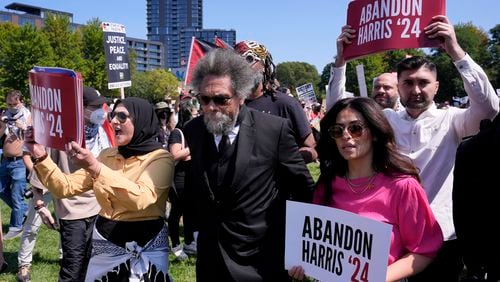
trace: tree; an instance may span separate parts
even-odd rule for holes
[[[47,36],[53,51],[57,65],[57,67],[69,68],[82,73],[83,65],[84,65],[82,57],[82,39],[80,30],[72,31],[69,18],[66,16],[54,14],[49,14],[45,21],[45,25],[42,32]]]
[[[84,84],[99,90],[102,95],[111,96],[110,93],[117,94],[107,89],[107,77],[105,59],[103,39],[103,33],[99,19],[95,18],[87,22],[87,24],[81,28],[82,44],[82,56],[83,60],[82,65],[80,68],[84,79]]]
[[[435,98],[436,102],[451,101],[453,96],[458,96],[460,97],[467,96],[463,86],[463,82],[451,59],[444,50],[434,48],[431,54],[432,61],[436,64],[437,67],[438,79],[440,83],[438,93]],[[488,51],[488,37],[486,33],[470,23],[458,24],[454,26],[457,40],[461,47],[480,65],[485,67],[489,65],[492,59],[491,55]]]
[[[162,101],[166,98],[174,98],[178,96],[177,88],[179,85],[177,78],[171,73],[163,69],[154,70],[143,72],[139,72],[134,75],[134,79],[132,86],[126,89],[126,95],[129,96],[141,97],[154,103]]]
[[[333,66],[335,65],[333,62],[328,64],[324,67],[320,77],[320,80],[317,86],[318,88],[318,89],[326,91],[325,88],[326,90],[325,86],[327,86],[330,78],[330,71],[333,64]]]
[[[386,52],[382,54],[383,59],[386,65],[385,68],[384,72],[396,72],[396,67],[399,62],[404,59],[408,56],[425,56],[425,53],[420,49],[400,49],[396,50],[391,50]]]
[[[44,66],[54,66],[54,60],[52,51],[48,39],[43,33],[39,32],[31,25],[25,25],[21,27],[15,26],[9,23],[1,23],[0,26],[0,53],[0,84],[3,94],[10,89],[15,89],[20,90],[25,98],[29,98],[28,81],[28,73],[35,65]]]
[[[300,86],[304,84],[311,83],[316,86],[320,80],[320,78],[317,69],[313,65],[303,62],[285,62],[277,65],[276,70],[276,77],[280,83],[281,86],[288,87],[292,91],[294,91],[296,87]],[[318,95],[321,91],[321,89],[315,89],[315,93]]]
[[[366,86],[369,94],[372,87],[374,77],[386,71],[387,67],[388,68],[382,53],[378,53],[373,55],[354,60],[347,63],[346,74],[346,91],[353,92],[356,96],[360,95],[356,71],[356,66],[362,64],[364,69],[365,74]]]
[[[500,88],[500,24],[498,24],[490,30],[491,38],[489,42],[488,47],[490,53],[492,57],[491,63],[488,65],[489,75],[490,80],[493,85],[495,89]]]

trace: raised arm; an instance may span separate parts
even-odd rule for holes
[[[330,72],[330,76],[326,98],[326,109],[327,111],[339,100],[347,97],[345,89],[346,77],[346,62],[343,57],[343,51],[346,44],[352,44],[352,39],[356,37],[355,32],[348,24],[342,27],[341,33],[338,37],[336,42],[337,50],[337,54],[335,62],[335,65],[332,64]]]
[[[469,96],[470,106],[465,112],[458,114],[454,121],[454,126],[457,131],[460,138],[476,134],[479,130],[479,124],[481,120],[494,118],[499,111],[499,99],[484,70],[476,63],[472,59],[461,47],[458,43],[453,25],[451,24],[446,16],[440,15],[433,17],[434,22],[425,28],[425,32],[429,38],[441,38],[441,46],[452,59],[463,80],[465,90]]]

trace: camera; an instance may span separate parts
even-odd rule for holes
[[[27,199],[29,199],[33,197],[33,192],[31,187],[29,187],[24,193],[24,197]]]

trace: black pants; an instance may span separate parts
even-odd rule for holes
[[[192,220],[184,214],[186,198],[185,200],[184,195],[184,174],[180,177],[176,175],[174,179],[175,191],[172,188],[169,192],[169,200],[171,204],[171,209],[168,220],[169,235],[172,243],[172,247],[177,247],[180,243],[180,230],[179,225],[181,216],[183,216],[184,236],[184,240],[185,244],[189,244],[194,241]]]
[[[420,273],[408,279],[409,282],[427,282],[431,281],[448,282],[457,282],[464,267],[458,242],[457,240],[450,240],[444,242],[435,259],[429,266]]]
[[[74,220],[60,220],[60,228],[61,242],[63,254],[63,258],[61,261],[61,266],[59,274],[59,281],[85,281],[85,278],[89,261],[91,256],[91,251],[92,247],[91,242],[94,223],[97,216],[87,218]]]

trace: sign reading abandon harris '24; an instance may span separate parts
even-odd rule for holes
[[[106,58],[106,66],[108,78],[108,88],[111,89],[127,87],[131,86],[130,71],[125,29],[124,25],[115,23],[103,22],[102,24],[102,28],[104,32],[104,46]]]
[[[440,43],[436,40],[432,40],[426,37],[423,29],[431,23],[433,16],[445,14],[445,0],[356,0],[349,3],[347,15],[347,24],[356,30],[356,37],[352,44],[347,45],[344,51],[344,59],[350,59],[386,50],[427,47],[436,47]]]

